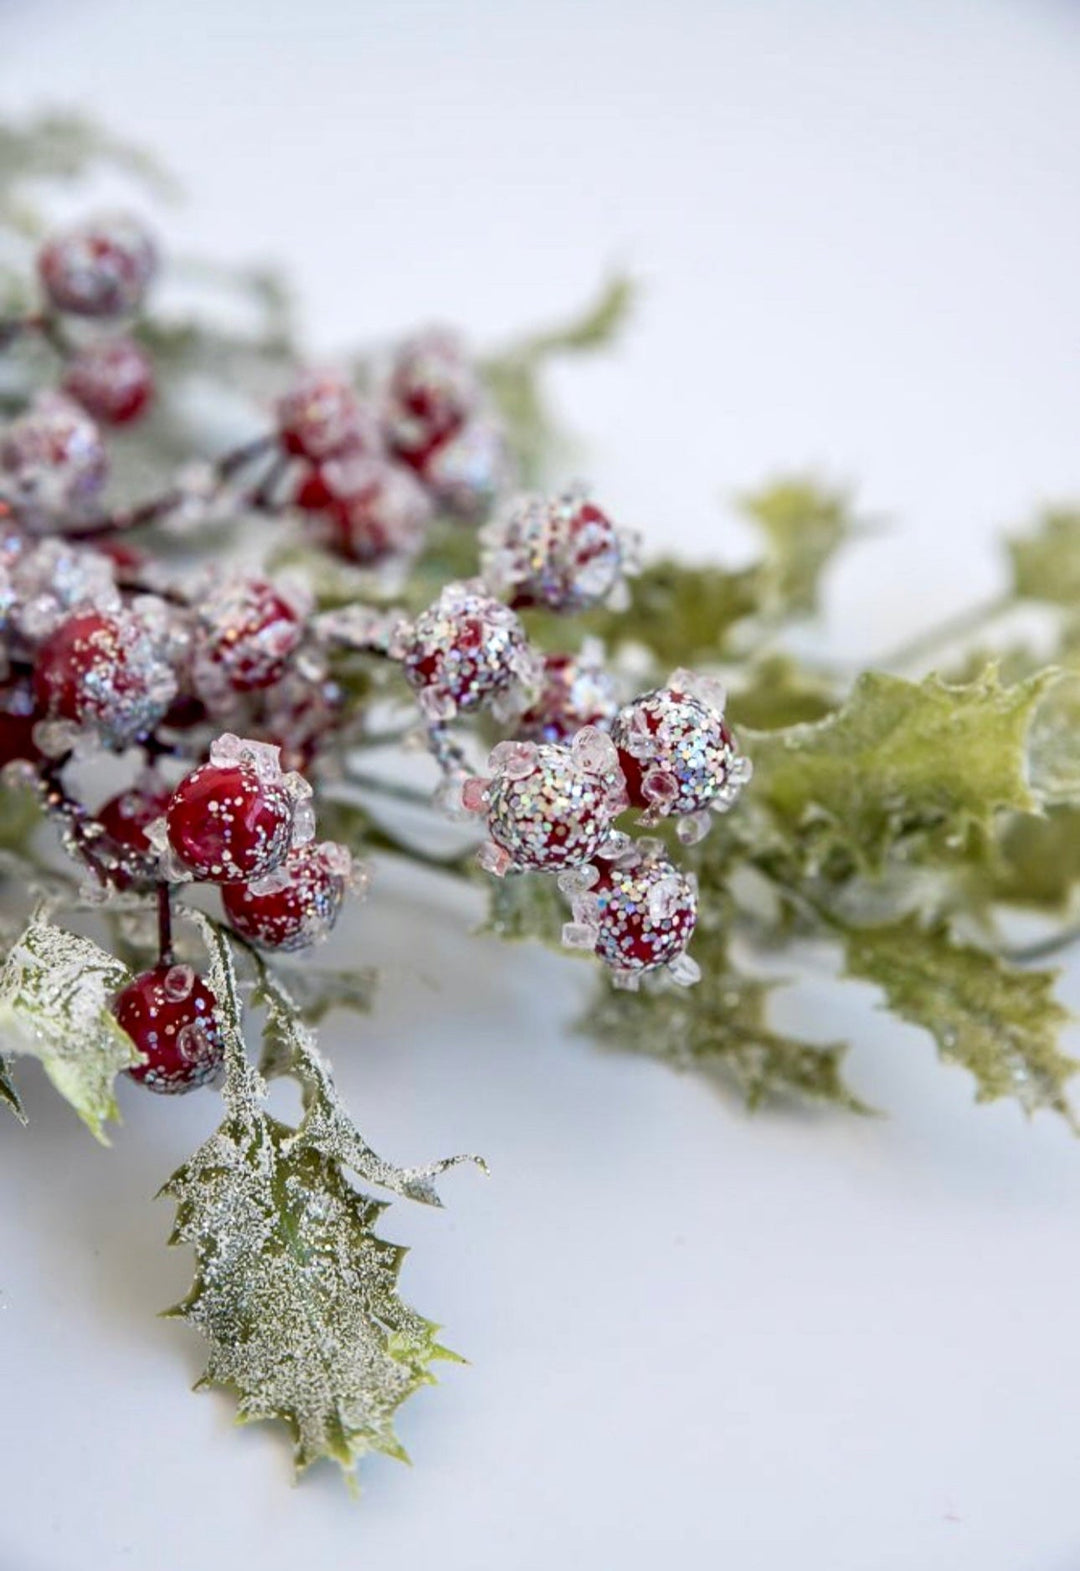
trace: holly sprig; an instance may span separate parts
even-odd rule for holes
[[[336,972],[289,958],[294,937],[282,868],[304,791],[294,783],[281,855],[250,881],[258,919],[228,895],[229,878],[199,869],[179,840],[174,810],[187,782],[223,747],[209,676],[235,678],[220,713],[241,717],[245,737],[219,756],[247,768],[282,720],[273,703],[288,680],[288,741],[312,775],[320,824],[356,860],[409,858],[489,890],[488,930],[558,945],[561,935],[601,956],[629,991],[613,990],[603,969],[582,1029],[606,1044],[723,1081],[754,1108],[777,1097],[864,1111],[868,1100],[845,1079],[844,1045],[776,1025],[775,999],[804,961],[876,987],[881,1006],[928,1033],[943,1059],[973,1076],[979,1100],[1012,1097],[1028,1113],[1047,1107],[1073,1123],[1067,1085],[1078,1064],[1061,1047],[1067,1017],[1040,962],[1075,938],[1080,883],[1080,510],[1048,508],[1007,543],[1007,587],[993,599],[856,673],[802,655],[806,624],[821,613],[821,585],[838,552],[872,544],[872,524],[846,489],[812,475],[785,475],[734,500],[760,550],[751,563],[730,567],[667,559],[634,566],[625,534],[577,494],[529,505],[542,539],[575,540],[594,531],[617,566],[602,593],[585,592],[592,556],[573,557],[573,570],[533,583],[520,520],[479,528],[504,506],[504,459],[521,479],[549,482],[565,463],[567,445],[543,395],[546,363],[555,355],[592,351],[608,343],[625,316],[633,291],[614,278],[580,319],[450,368],[476,382],[482,441],[457,443],[460,428],[440,425],[438,378],[397,393],[396,488],[419,512],[375,562],[357,493],[318,452],[310,400],[354,419],[351,399],[379,386],[379,346],[342,355],[346,382],[298,382],[305,374],[285,285],[271,274],[187,266],[217,307],[223,295],[248,308],[245,326],[223,321],[219,309],[141,312],[128,325],[136,370],[151,368],[156,404],[112,444],[113,492],[77,509],[67,497],[58,522],[21,494],[3,504],[20,552],[57,538],[88,585],[100,547],[119,565],[107,587],[118,616],[149,600],[195,630],[208,711],[192,730],[170,726],[161,713],[66,713],[63,687],[0,799],[0,870],[12,890],[30,893],[28,923],[5,934],[0,968],[0,1100],[23,1119],[13,1068],[21,1056],[38,1058],[51,1081],[99,1139],[116,1116],[115,1077],[146,1075],[154,1043],[123,1024],[117,1001],[156,967],[184,999],[192,974],[206,973],[214,1020],[201,1040],[207,1071],[219,1067],[224,1120],[161,1191],[177,1205],[175,1239],[195,1251],[195,1283],[178,1310],[209,1343],[206,1382],[233,1390],[242,1420],[276,1419],[286,1424],[298,1468],[333,1458],[349,1475],[366,1450],[402,1455],[392,1426],[396,1408],[451,1354],[397,1294],[402,1252],[377,1234],[384,1204],[353,1183],[438,1204],[434,1181],[458,1157],[416,1170],[377,1157],[342,1105],[311,1029],[331,1008],[365,1009],[374,979],[365,971]],[[138,175],[153,169],[100,133],[64,117],[0,132],[0,400],[13,417],[95,345],[31,280],[35,249],[49,228],[37,199],[43,179],[76,177],[102,157]],[[255,642],[271,627],[290,638],[284,678],[236,662],[251,628],[205,626],[213,585],[192,586],[186,570],[259,557],[262,572],[302,578],[307,601],[261,599]],[[634,753],[617,727],[629,708],[661,695],[662,726],[690,711],[713,730],[707,786],[728,811],[677,810],[651,744]],[[134,742],[170,810],[154,837],[120,845],[105,811],[85,802],[79,771],[83,731],[115,755]],[[553,744],[522,739],[540,660],[574,661],[612,705]],[[624,898],[613,964],[600,939],[602,913],[618,907],[619,871],[662,893],[647,925]],[[285,1074],[300,1084],[304,1110],[294,1126],[266,1112],[267,1082]],[[14,594],[13,685],[28,682],[35,623]],[[455,684],[463,652],[481,644],[485,707]],[[185,412],[197,379],[229,398],[194,427]],[[189,899],[189,878],[226,889],[221,919]],[[515,782],[549,788],[543,811],[522,814]],[[1013,935],[1020,909],[1043,920],[1025,947]],[[1020,608],[1037,613],[1038,636],[1011,636]],[[427,752],[427,778],[403,767],[408,748]],[[665,930],[669,974],[644,942]],[[561,781],[590,806],[566,817]],[[318,925],[331,923],[345,889],[334,886]],[[312,697],[334,693],[310,727]],[[275,426],[267,392],[284,394]],[[570,863],[564,840],[587,847]]]

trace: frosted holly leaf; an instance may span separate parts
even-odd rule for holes
[[[810,477],[785,477],[738,498],[739,510],[764,533],[771,579],[770,596],[781,614],[799,613],[806,614],[817,611],[821,576],[839,549],[867,528],[856,515],[846,489],[830,487]]]
[[[890,1010],[933,1035],[943,1060],[965,1067],[975,1078],[977,1101],[1014,1097],[1028,1114],[1048,1107],[1076,1125],[1066,1097],[1066,1085],[1080,1064],[1061,1050],[1057,1042],[1068,1013],[1052,994],[1057,972],[1018,969],[985,950],[953,944],[943,926],[922,927],[914,918],[886,926],[850,931],[846,941],[846,974],[879,985]]]
[[[280,973],[302,1019],[309,1025],[318,1025],[328,1013],[339,1009],[366,1014],[371,1010],[379,973],[373,968],[363,967],[355,970],[315,969],[309,964],[302,967],[280,967]]]
[[[763,611],[766,598],[767,574],[761,565],[731,570],[707,564],[689,566],[668,558],[647,564],[629,584],[631,601],[628,611],[596,613],[587,619],[587,626],[614,649],[627,642],[644,646],[653,654],[658,670],[686,664],[706,663],[727,651],[732,631],[739,624]]]
[[[554,881],[546,877],[520,873],[501,878],[485,879],[489,895],[488,917],[481,930],[509,940],[536,939],[561,948],[560,932],[568,914],[567,902],[562,898]]]
[[[396,1410],[411,1393],[434,1380],[429,1366],[436,1360],[457,1357],[438,1343],[434,1325],[401,1302],[396,1288],[404,1251],[375,1235],[374,1227],[385,1205],[353,1190],[342,1171],[345,1163],[386,1187],[430,1201],[435,1199],[431,1179],[437,1169],[399,1170],[379,1160],[346,1120],[324,1063],[285,992],[262,967],[260,982],[271,1028],[266,1061],[267,1074],[295,1073],[305,1088],[305,1116],[295,1130],[265,1113],[266,1082],[246,1059],[241,1026],[241,1005],[229,944],[217,925],[191,912],[205,939],[225,1051],[227,1116],[218,1130],[162,1189],[178,1206],[172,1242],[192,1245],[197,1259],[193,1290],[174,1311],[204,1334],[210,1349],[202,1385],[220,1385],[235,1391],[239,1422],[279,1419],[292,1435],[297,1470],[325,1457],[337,1461],[350,1476],[363,1453],[374,1450],[405,1457],[392,1425]]]
[[[730,965],[720,943],[701,944],[690,945],[701,964],[702,976],[693,988],[663,986],[634,993],[616,992],[605,987],[581,1023],[584,1030],[608,1046],[659,1058],[677,1070],[704,1072],[735,1088],[752,1109],[768,1101],[789,1099],[826,1101],[859,1112],[868,1111],[843,1079],[841,1064],[846,1044],[808,1042],[775,1030],[768,1021],[768,1002],[773,983],[741,974]]]
[[[27,1120],[16,1088],[11,1078],[9,1060],[0,1052],[0,1102],[5,1103],[18,1119],[25,1124]]]
[[[304,1116],[291,1141],[297,1148],[309,1147],[353,1170],[362,1180],[423,1203],[441,1205],[433,1179],[453,1166],[470,1161],[484,1168],[480,1158],[458,1155],[416,1168],[399,1168],[377,1155],[360,1134],[345,1109],[332,1078],[329,1065],[320,1052],[313,1035],[301,1018],[299,1009],[280,980],[260,961],[259,996],[268,1011],[260,1070],[267,1079],[288,1074],[299,1080],[303,1092]]]
[[[1061,606],[1080,606],[1080,508],[1050,507],[1042,513],[1036,530],[1032,534],[1013,538],[1007,543],[1012,566],[1014,592],[1017,596]]]
[[[0,973],[0,1036],[9,1052],[37,1057],[51,1081],[102,1143],[109,1144],[103,1127],[107,1120],[119,1120],[114,1091],[115,1076],[144,1060],[111,1013],[110,1000],[132,977],[127,967],[86,938],[64,931],[38,914],[14,944]]]
[[[818,855],[830,846],[843,846],[860,865],[878,865],[890,846],[905,835],[943,827],[956,835],[973,825],[989,828],[1000,811],[1032,812],[1040,806],[1027,778],[1027,743],[1032,717],[1058,673],[1046,671],[1024,682],[1005,688],[991,666],[975,682],[951,686],[933,675],[918,683],[879,673],[864,673],[841,709],[818,722],[765,733],[741,732],[740,738],[754,763],[753,802],[765,808],[783,837],[815,845]]]

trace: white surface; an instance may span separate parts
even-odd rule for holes
[[[384,882],[358,926],[359,958],[387,963],[382,1003],[354,1040],[330,1033],[341,1080],[375,1145],[402,1161],[479,1148],[494,1177],[450,1176],[444,1214],[395,1203],[386,1229],[414,1243],[404,1290],[474,1362],[404,1409],[400,1428],[417,1466],[371,1461],[357,1508],[329,1471],[290,1491],[284,1445],[272,1430],[233,1432],[226,1398],[186,1394],[199,1365],[195,1338],[153,1313],[183,1291],[186,1259],[163,1249],[169,1211],[148,1198],[212,1120],[213,1100],[125,1097],[127,1122],[112,1152],[98,1151],[37,1081],[29,1084],[31,1131],[0,1130],[0,1333],[4,1373],[0,1571],[179,1571],[303,1565],[458,1571],[727,1566],[753,1571],[1074,1571],[1080,1564],[1080,1150],[1052,1120],[972,1107],[966,1077],[938,1069],[927,1041],[873,1013],[869,989],[809,988],[803,1027],[854,1038],[853,1080],[891,1119],[740,1114],[700,1083],[596,1051],[570,1034],[579,976],[549,956],[473,945],[436,884]],[[165,152],[195,196],[181,226],[193,250],[283,256],[299,280],[315,340],[327,346],[443,315],[488,341],[574,305],[613,260],[644,275],[649,292],[623,352],[559,376],[563,407],[589,439],[600,493],[660,540],[703,554],[740,546],[716,499],[781,464],[821,463],[863,482],[866,501],[904,524],[853,555],[833,580],[830,609],[842,648],[867,652],[996,581],[990,533],[1042,496],[1079,493],[1080,19],[1074,6],[1038,4],[523,3],[230,0],[182,4],[0,2],[0,86],[6,106],[77,100]]]

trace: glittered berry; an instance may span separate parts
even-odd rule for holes
[[[110,318],[131,313],[139,307],[156,268],[157,256],[152,240],[135,220],[125,216],[109,216],[90,222],[53,237],[43,246],[38,258],[39,275],[51,305],[58,311],[87,317]]]
[[[147,1061],[128,1070],[131,1077],[156,1093],[182,1094],[214,1079],[223,1061],[223,1039],[216,1013],[217,1001],[211,989],[186,965],[162,964],[136,977],[114,1000],[112,1013]]]
[[[304,770],[315,758],[323,742],[340,722],[346,698],[341,686],[328,676],[311,674],[295,668],[288,671],[282,679],[263,694],[257,729],[261,739],[280,748],[281,768],[287,771]]]
[[[584,648],[578,656],[551,652],[543,656],[541,686],[535,701],[521,715],[517,729],[520,739],[549,742],[568,742],[582,727],[591,726],[608,731],[618,710],[618,699],[615,681],[603,665],[599,652]]]
[[[231,694],[256,691],[270,686],[280,678],[303,637],[306,607],[297,596],[281,591],[263,579],[231,579],[212,590],[199,602],[192,659],[195,684],[201,697],[212,703],[226,702]]]
[[[488,513],[500,494],[506,490],[512,479],[512,461],[502,428],[488,416],[474,416],[444,440],[435,445],[414,468],[442,510],[464,521],[475,521]]]
[[[306,809],[309,790],[298,777],[281,774],[276,748],[226,735],[213,744],[210,761],[195,769],[175,788],[165,813],[167,844],[182,871],[199,880],[222,884],[252,881],[264,877],[283,862],[297,837],[298,805]]]
[[[120,749],[148,735],[163,716],[176,692],[167,637],[156,623],[134,611],[101,612],[87,609],[63,620],[38,648],[34,672],[34,693],[37,704],[48,719],[95,729],[103,745]]]
[[[96,421],[113,426],[128,424],[138,419],[148,408],[154,393],[153,368],[148,357],[135,342],[127,338],[113,338],[93,341],[77,352],[69,363],[63,379],[63,390],[87,411]]]
[[[307,476],[297,497],[307,510],[322,513],[324,543],[346,559],[370,568],[390,559],[404,561],[415,555],[422,545],[434,511],[427,492],[411,471],[382,457],[347,457],[330,461]]]
[[[517,616],[504,605],[490,596],[477,581],[446,584],[439,597],[401,636],[400,653],[405,677],[418,693],[420,704],[430,721],[441,721],[472,710],[489,700],[510,695],[520,683],[534,683],[538,666]]]
[[[381,437],[376,416],[358,397],[352,385],[345,377],[333,372],[307,370],[301,373],[277,405],[278,429],[282,446],[291,455],[318,462],[345,452],[378,451],[381,446]]]
[[[29,528],[39,528],[47,520],[63,521],[60,515],[84,513],[95,503],[108,475],[108,460],[98,427],[81,406],[60,393],[40,394],[28,410],[9,425],[0,440],[0,495],[11,502],[17,518]]]
[[[384,400],[385,425],[390,446],[407,462],[421,468],[437,447],[455,433],[478,406],[480,390],[476,373],[456,335],[437,328],[418,335],[401,344],[392,363]]]
[[[172,792],[160,781],[148,782],[114,795],[98,809],[96,816],[109,841],[120,852],[120,864],[111,874],[111,880],[117,888],[127,889],[133,881],[133,872],[142,860],[146,863],[146,871],[151,873],[154,848],[146,832],[150,825],[161,818],[167,808]]]
[[[555,872],[587,864],[610,839],[615,818],[626,802],[614,748],[604,733],[587,728],[579,733],[571,747],[505,742],[498,745],[489,757],[490,778],[468,780],[462,796],[466,809],[484,813],[491,842],[481,852],[482,865],[500,876],[510,869]]]
[[[574,920],[564,928],[563,938],[569,947],[593,950],[623,986],[635,987],[639,974],[667,966],[675,980],[687,984],[698,980],[698,967],[684,954],[697,920],[697,890],[695,880],[672,865],[659,842],[641,841],[614,860],[601,862],[562,881],[564,889],[572,895]]]
[[[578,611],[608,599],[624,585],[624,574],[635,566],[636,538],[615,526],[608,516],[579,492],[572,491],[553,498],[529,497],[517,503],[503,518],[494,521],[485,532],[484,569],[486,580],[514,606],[542,606],[555,611]]]
[[[630,801],[653,821],[668,815],[680,815],[686,827],[685,839],[698,839],[709,821],[702,816],[705,810],[724,811],[733,804],[750,773],[749,762],[740,755],[723,718],[724,696],[718,684],[681,669],[673,674],[667,685],[634,700],[620,711],[611,727]]]
[[[275,870],[254,883],[232,884],[223,889],[222,898],[227,918],[236,931],[261,947],[290,951],[305,948],[327,935],[336,921],[353,874],[352,857],[346,848],[332,842],[312,842],[295,848]]]

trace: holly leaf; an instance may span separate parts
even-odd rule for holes
[[[552,878],[528,874],[512,873],[502,878],[484,877],[490,894],[487,919],[481,930],[512,941],[537,940],[558,947],[563,954],[571,953],[561,947],[561,930],[568,917],[568,907]]]
[[[1009,817],[1001,829],[989,867],[985,870],[977,863],[971,868],[972,876],[981,890],[995,900],[1057,912],[1065,911],[1080,877],[1080,808],[1064,806],[1049,809],[1045,816],[1024,814]]]
[[[904,1020],[931,1033],[943,1060],[967,1069],[975,1078],[977,1101],[1014,1097],[1028,1114],[1047,1107],[1074,1123],[1064,1088],[1080,1064],[1060,1050],[1057,1040],[1068,1013],[1052,994],[1057,972],[1018,969],[985,950],[953,943],[943,925],[924,927],[914,918],[885,926],[850,931],[846,940],[846,974],[878,985],[884,993],[887,1006]]]
[[[174,1310],[204,1335],[210,1349],[202,1386],[220,1385],[236,1393],[239,1422],[279,1420],[290,1432],[298,1472],[322,1457],[335,1460],[350,1479],[362,1454],[375,1450],[405,1459],[392,1422],[400,1404],[422,1385],[432,1383],[431,1363],[454,1356],[436,1340],[436,1327],[400,1300],[397,1283],[405,1252],[374,1231],[385,1204],[353,1190],[344,1173],[345,1163],[402,1193],[424,1190],[423,1178],[380,1162],[346,1121],[326,1070],[286,993],[262,973],[261,984],[269,1018],[271,1071],[297,1073],[305,1087],[306,1114],[295,1130],[265,1113],[266,1082],[247,1060],[241,1029],[241,1008],[228,941],[206,918],[198,918],[210,955],[210,982],[218,1001],[226,1058],[225,1118],[219,1129],[163,1187],[178,1207],[172,1242],[194,1246],[197,1273],[191,1293]]]
[[[754,762],[753,801],[767,809],[781,835],[793,841],[802,836],[819,854],[823,846],[843,844],[861,865],[879,865],[889,847],[904,835],[944,825],[959,835],[972,823],[989,829],[996,814],[1002,810],[1031,811],[1040,806],[1027,780],[1026,747],[1032,716],[1057,672],[1044,672],[1024,682],[1005,688],[991,666],[975,682],[951,686],[933,675],[918,683],[872,671],[860,677],[845,705],[821,721],[766,733],[744,731],[740,738]]]
[[[817,611],[822,574],[841,547],[867,527],[856,518],[849,491],[827,485],[811,477],[790,475],[737,498],[739,509],[764,535],[773,596],[780,614],[809,614]]]
[[[143,1058],[111,1013],[110,1000],[132,977],[127,967],[89,940],[56,927],[39,913],[12,947],[0,973],[0,1034],[11,1053],[38,1057],[51,1082],[103,1144],[109,1143],[104,1131],[105,1121],[120,1121],[113,1088],[117,1073],[143,1062]]]
[[[602,612],[588,621],[588,628],[613,648],[627,642],[643,645],[653,654],[660,669],[713,661],[726,651],[733,628],[761,611],[766,593],[766,577],[760,566],[731,570],[709,565],[688,566],[666,557],[646,566],[630,583],[631,605],[625,612]]]
[[[1080,602],[1080,509],[1072,507],[1051,507],[1044,510],[1033,534],[1009,539],[1007,546],[1011,561],[1013,589],[1017,596],[1060,606],[1074,606]]]
[[[821,720],[838,706],[833,687],[820,675],[803,667],[788,654],[776,653],[764,657],[739,674],[738,683],[729,690],[726,716],[737,729],[744,727],[760,731],[770,731]]]
[[[288,991],[294,1001],[300,1017],[309,1025],[317,1025],[332,1011],[341,1009],[359,1013],[368,1013],[372,1006],[378,978],[377,970],[368,966],[352,970],[316,968],[309,966],[291,967],[283,973],[287,980]]]

